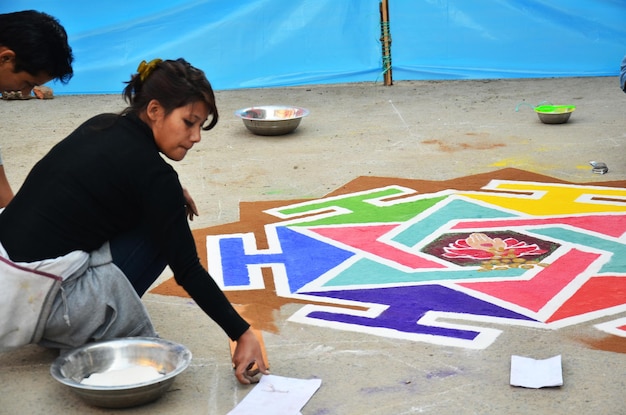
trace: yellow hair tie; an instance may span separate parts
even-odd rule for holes
[[[142,80],[143,83],[156,67],[162,60],[157,58],[152,60],[148,63],[147,64],[145,60],[140,63],[137,69],[141,82]]]

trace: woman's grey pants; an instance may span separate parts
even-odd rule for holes
[[[89,342],[124,337],[146,336],[153,337],[157,336],[147,311],[136,292],[124,274],[112,261],[109,244],[105,243],[100,249],[91,253],[88,261],[83,267],[64,281],[53,303],[42,337],[39,342],[40,346],[63,349],[73,348]]]

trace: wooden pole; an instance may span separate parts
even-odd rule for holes
[[[391,36],[389,26],[389,17],[388,0],[381,0],[379,5],[381,18],[381,39],[380,39],[382,46],[382,59],[384,79],[384,83],[387,87],[393,84],[392,77],[391,52]]]

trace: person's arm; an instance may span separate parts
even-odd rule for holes
[[[2,160],[1,153],[0,155],[0,208],[5,208],[12,199],[14,195],[5,173]]]
[[[184,288],[202,310],[225,331],[228,337],[237,344],[233,355],[233,363],[237,380],[243,384],[257,383],[256,374],[269,374],[260,344],[247,322],[232,305],[224,293],[199,260],[194,239],[186,217],[189,213],[190,198],[187,192],[181,188],[176,175],[165,175],[158,180],[152,180],[153,191],[147,185],[145,190],[155,199],[147,205],[159,207],[146,210],[146,219],[155,226],[150,226],[154,233],[153,237],[161,246],[177,283]],[[164,194],[171,195],[164,198]]]
[[[235,309],[219,287],[208,273],[199,263],[196,256],[195,264],[191,268],[197,272],[190,272],[190,276],[186,278],[174,271],[176,280],[190,295],[202,310],[217,323],[236,344],[232,360],[235,371],[235,376],[240,383],[247,384],[259,382],[256,377],[259,373],[268,374],[267,364],[264,360],[260,344],[249,325]],[[180,243],[184,238],[172,238]],[[174,266],[173,271],[178,267]]]

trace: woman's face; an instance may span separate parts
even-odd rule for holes
[[[152,101],[148,106],[147,113],[155,140],[156,145],[163,154],[170,159],[176,161],[182,160],[193,145],[201,140],[201,128],[206,122],[208,115],[208,106],[203,102],[197,101],[175,109],[166,115],[163,107],[156,101]]]

